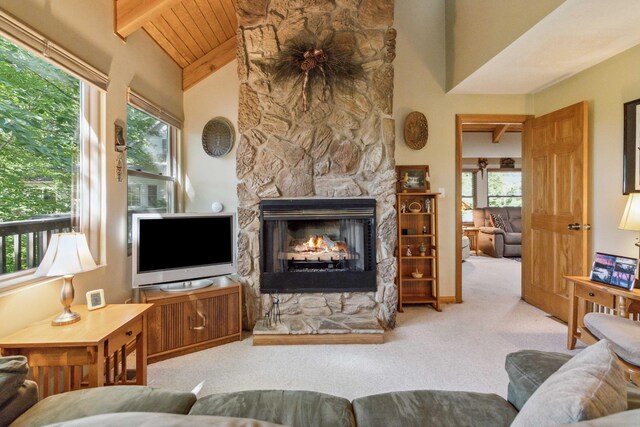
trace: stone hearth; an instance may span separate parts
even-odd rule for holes
[[[266,332],[259,321],[271,307],[271,297],[260,293],[260,199],[287,198],[368,197],[376,200],[376,291],[308,294],[280,294],[280,308],[287,332],[291,334],[341,334],[347,331],[380,331],[363,326],[377,323],[386,328],[395,326],[397,291],[394,281],[396,269],[394,254],[396,242],[395,181],[395,121],[391,118],[393,93],[393,61],[395,57],[395,31],[392,27],[394,4],[393,0],[238,0],[238,72],[241,84],[238,128],[241,135],[236,155],[239,207],[238,272],[242,279],[246,310],[245,326],[261,333]],[[309,88],[309,109],[302,111],[301,81],[292,80],[273,82],[272,72],[276,55],[286,43],[301,38],[333,39],[364,71],[364,78],[331,86],[323,99],[323,86],[318,84]]]

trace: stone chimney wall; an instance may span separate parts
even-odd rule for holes
[[[374,315],[384,327],[394,327],[398,292],[394,282],[396,270],[394,251],[396,244],[395,179],[395,123],[392,118],[393,84],[396,33],[393,27],[394,0],[238,0],[238,71],[240,82],[239,131],[241,135],[237,150],[238,202],[238,273],[242,278],[246,310],[245,326],[252,327],[270,306],[271,298],[260,293],[259,200],[269,198],[318,197],[369,197],[377,200],[377,292],[364,293],[292,294],[279,296],[282,314],[326,313],[352,315]],[[273,81],[273,67],[278,53],[287,42],[307,35],[322,39],[329,37],[351,53],[352,61],[362,66],[365,77],[331,86],[324,100],[322,84],[309,87],[309,109],[303,112],[301,80]]]

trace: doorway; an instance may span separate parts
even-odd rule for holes
[[[507,194],[501,194],[499,183],[512,178],[519,178],[521,171],[521,160],[508,155],[514,151],[504,151],[499,148],[500,143],[504,144],[507,139],[511,145],[515,139],[508,133],[522,133],[524,122],[533,116],[523,115],[511,115],[469,114],[456,116],[456,260],[456,287],[455,298],[457,303],[462,302],[462,281],[463,235],[467,235],[465,244],[471,243],[470,247],[465,249],[478,256],[482,245],[478,244],[480,236],[473,218],[474,213],[473,208],[495,205],[499,206],[516,202]],[[507,255],[517,255],[514,251],[516,246],[502,245],[498,248],[485,245],[485,252],[495,251],[490,255],[503,257],[506,247]],[[477,156],[463,157],[463,147],[466,139],[473,147]],[[476,165],[470,163],[469,157],[475,158]],[[517,138],[520,151],[522,146],[521,138]],[[481,155],[478,150],[485,150],[486,155]],[[490,179],[494,182],[492,186],[487,185]],[[466,232],[462,230],[466,223],[468,228]],[[465,132],[467,136],[474,135],[470,138],[465,138]]]

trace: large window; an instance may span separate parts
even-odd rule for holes
[[[177,172],[176,149],[178,130],[174,127],[146,112],[129,105],[127,116],[127,155],[128,177],[128,219],[129,243],[131,243],[131,219],[133,213],[170,213],[175,211],[176,185]]]
[[[489,169],[487,178],[488,180],[488,207],[503,207],[507,206],[518,207],[522,207],[522,175],[520,171],[490,171]]]
[[[473,209],[476,205],[476,172],[466,171],[462,173],[462,200],[463,204],[462,209],[462,223],[473,223]]]
[[[80,134],[81,82],[68,74],[8,40],[0,36],[0,249],[0,274],[14,273],[37,267],[46,246],[47,234],[53,231],[69,230],[75,217],[80,195],[77,178],[80,165]]]
[[[102,228],[102,193],[104,170],[101,157],[104,141],[104,119],[105,91],[108,84],[108,76],[0,9],[0,290],[6,290],[39,280],[33,274],[43,257],[51,236],[55,233],[73,230],[85,234],[91,251],[96,261],[102,264],[105,260],[105,254],[101,252],[100,232]]]

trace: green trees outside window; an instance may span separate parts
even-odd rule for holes
[[[504,207],[508,206],[515,207],[522,207],[522,175],[520,171],[507,172],[503,171],[488,171],[488,203],[489,207]]]
[[[75,173],[79,150],[80,84],[78,80],[4,38],[0,37],[0,222],[29,219],[36,215],[64,213],[70,213],[75,195]]]

